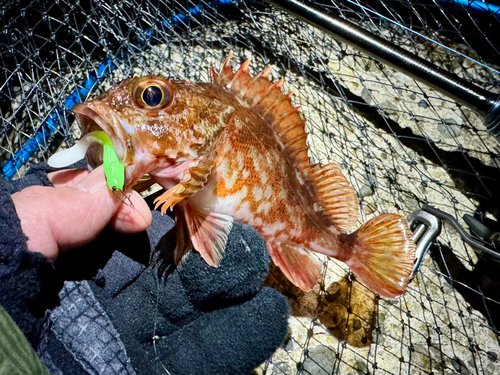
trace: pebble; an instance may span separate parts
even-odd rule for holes
[[[429,105],[427,101],[423,99],[418,102],[418,106],[425,109],[429,107]]]
[[[369,373],[368,372],[368,368],[365,361],[357,360],[356,363],[356,367],[358,371],[358,373],[363,374]]]
[[[397,105],[392,101],[386,100],[381,103],[382,110],[383,109],[387,114],[391,115],[392,114],[396,114],[398,113],[398,109]]]
[[[279,363],[274,363],[273,372],[272,370],[271,375],[291,375],[293,372],[290,365],[285,362],[277,362]]]
[[[410,77],[400,72],[397,72],[393,74],[393,77],[401,83],[405,85],[406,86],[408,86],[413,83],[413,79]]]
[[[373,101],[373,99],[369,90],[365,87],[365,89],[364,87],[361,93],[361,96],[363,99],[367,104],[371,104]]]
[[[310,348],[309,353],[309,357],[305,359],[303,363],[303,367],[304,373],[314,375],[319,375],[325,373],[324,369],[333,369],[336,361],[336,354],[333,350],[333,348],[329,348],[325,346],[320,345]]]
[[[376,175],[369,171],[368,171],[363,174],[362,181],[363,185],[360,187],[359,191],[359,195],[362,197],[368,197],[373,195],[378,187],[378,181]]]
[[[462,113],[463,117],[466,117],[464,118],[469,119],[471,114],[471,110],[467,108],[462,108]]]
[[[367,215],[370,215],[376,212],[378,208],[377,203],[375,202],[369,202],[365,204],[364,210]]]
[[[450,361],[454,369],[461,375],[470,375],[470,373],[465,364],[464,362],[457,357],[456,357]]]
[[[460,135],[462,131],[461,126],[457,125],[449,124],[441,124],[437,126],[437,130],[446,138],[454,138]]]
[[[465,59],[464,60],[462,64],[465,69],[469,69],[471,67],[475,65],[475,62],[467,58]]]
[[[367,185],[362,185],[359,191],[360,196],[365,197],[373,196],[374,192],[371,188],[371,187]]]

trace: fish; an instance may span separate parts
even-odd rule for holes
[[[304,291],[310,291],[321,277],[322,268],[312,253],[323,254],[345,263],[360,282],[373,292],[385,298],[395,298],[405,293],[413,270],[415,255],[415,245],[406,219],[398,214],[384,213],[371,219],[354,232],[348,233],[359,217],[359,204],[357,195],[337,163],[311,164],[308,154],[307,134],[300,106],[294,108],[291,93],[282,93],[283,80],[272,83],[270,79],[271,66],[254,76],[250,74],[250,58],[233,72],[230,53],[218,73],[212,66],[209,73],[210,82],[194,82],[150,75],[125,79],[97,98],[74,105],[73,110],[83,135],[102,130],[109,135],[118,158],[125,168],[124,190],[143,189],[157,182],[166,191],[154,201],[163,214],[169,209],[174,210],[177,236],[174,259],[180,265],[191,249],[197,250],[208,265],[216,267],[220,264],[234,220],[253,226],[264,240],[272,260],[292,283]],[[102,147],[93,144],[87,152],[88,164],[94,168],[102,163]]]

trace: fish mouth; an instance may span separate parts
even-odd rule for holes
[[[75,114],[77,120],[83,136],[94,131],[103,131],[108,135],[112,142],[114,149],[119,161],[126,166],[130,158],[132,152],[132,148],[130,138],[124,130],[117,115],[113,113],[112,109],[107,106],[102,102],[88,102],[75,104],[72,109]],[[89,148],[86,155],[89,166],[94,169],[103,163],[103,147],[95,142]]]

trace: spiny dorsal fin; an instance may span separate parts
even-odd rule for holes
[[[355,224],[359,217],[359,205],[356,193],[342,172],[338,164],[333,163],[322,166],[317,164],[306,169],[304,174],[312,180],[318,202],[320,206],[324,208],[324,212],[330,219],[335,228],[341,232],[345,232]]]
[[[272,67],[270,66],[254,77],[251,76],[249,71],[250,59],[244,62],[235,73],[229,63],[233,52],[230,52],[219,74],[212,68],[210,72],[212,81],[246,102],[264,117],[274,128],[281,138],[285,146],[290,150],[295,161],[295,166],[300,170],[310,165],[307,153],[308,148],[306,142],[307,134],[304,129],[306,121],[301,118],[300,113],[301,107],[293,107],[291,100],[293,93],[283,94],[281,90],[283,79],[275,83],[270,83],[269,74]]]

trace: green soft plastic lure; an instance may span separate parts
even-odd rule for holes
[[[93,143],[97,142],[103,146],[103,161],[106,179],[108,185],[111,190],[123,190],[124,184],[124,167],[120,162],[113,147],[112,141],[104,131],[94,131],[86,135],[72,147],[54,154],[48,161],[49,166],[56,168],[62,168],[72,164],[84,158],[88,147]]]
[[[99,139],[103,140],[102,141],[103,149],[103,161],[104,167],[107,183],[110,189],[114,190],[118,189],[123,190],[124,184],[124,166],[120,162],[113,147],[111,140],[107,134],[101,131],[100,132]]]

